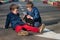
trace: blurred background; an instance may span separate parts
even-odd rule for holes
[[[19,39],[24,40],[24,37],[19,38],[21,37],[17,38],[15,32],[13,30],[9,29],[8,31],[3,31],[6,29],[2,29],[5,27],[6,16],[9,12],[9,7],[11,4],[15,4],[19,5],[20,9],[19,7],[19,12],[22,19],[24,13],[26,13],[26,3],[30,1],[32,1],[34,3],[34,7],[35,5],[38,9],[40,13],[42,20],[42,24],[43,22],[46,26],[46,28],[52,30],[56,33],[60,33],[60,0],[0,0],[0,39],[3,40],[21,40]],[[26,40],[33,40],[31,39],[35,40],[39,40],[39,39],[44,40],[54,40],[56,39],[44,38],[39,37],[41,38],[37,37],[39,38],[36,39],[36,37],[31,36],[29,37],[25,37]],[[11,38],[11,36],[12,36],[12,37]],[[60,37],[60,36],[59,35],[59,37]],[[15,37],[15,38],[14,39],[14,37]]]

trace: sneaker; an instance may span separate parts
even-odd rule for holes
[[[22,36],[26,36],[30,34],[26,31],[20,31],[19,33],[18,31],[18,35]]]
[[[38,32],[42,33],[45,27],[45,24],[42,24],[39,28],[40,31]]]

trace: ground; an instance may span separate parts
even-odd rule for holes
[[[10,28],[10,29],[7,30],[5,29],[4,28],[6,17],[7,13],[8,15],[9,10],[9,6],[14,3],[14,4],[18,4],[20,7],[20,14],[22,18],[23,14],[24,12],[25,14],[26,9],[25,5],[27,4],[24,2],[11,2],[13,3],[9,3],[2,5],[0,5],[0,40],[60,40],[59,36],[60,38],[60,9],[53,7],[49,5],[44,4],[41,2],[34,2],[35,6],[39,9],[42,20],[42,24],[43,22],[45,24],[47,29],[51,31],[46,32],[42,33],[44,34],[34,33],[34,35],[26,36],[18,36],[16,32]],[[47,37],[45,37],[46,34]],[[55,36],[56,34],[56,38]],[[51,33],[51,34],[50,35],[50,33]],[[37,37],[37,35],[38,35],[38,36]],[[41,37],[41,35],[42,35],[42,36]],[[51,36],[51,37],[50,38],[50,36]],[[53,38],[52,39],[52,37],[53,37]],[[57,37],[58,37],[58,38],[57,39]]]

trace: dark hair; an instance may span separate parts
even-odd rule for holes
[[[31,8],[32,7],[35,5],[31,2],[27,2],[27,4],[31,4]]]
[[[19,6],[15,4],[11,4],[10,6],[10,10],[18,9],[19,7]]]

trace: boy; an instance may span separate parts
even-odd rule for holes
[[[10,7],[10,12],[7,16],[5,25],[5,29],[8,29],[10,23],[11,23],[11,27],[19,34],[17,35],[28,35],[28,32],[26,31],[20,31],[22,28],[18,25],[22,25],[20,26],[24,25],[24,21],[23,23],[19,16],[19,11],[18,13],[19,9],[18,11],[19,8],[20,7],[15,4],[12,4]]]
[[[40,14],[37,8],[35,7],[34,6],[32,2],[28,2],[26,5],[27,9],[27,13],[24,18],[24,20],[25,20],[27,24],[31,25],[40,29],[40,31],[41,33],[45,27],[43,23],[42,25]],[[41,27],[42,28],[40,28],[40,27]]]

